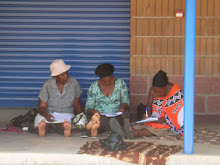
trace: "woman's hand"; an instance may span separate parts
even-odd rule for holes
[[[118,108],[118,112],[122,112],[122,116],[123,115],[126,113],[124,112],[128,110],[128,104],[126,103],[122,103],[119,109]]]
[[[124,115],[125,111],[125,109],[121,107],[120,107],[118,111],[118,112],[122,112],[122,115]]]
[[[54,116],[48,113],[43,116],[45,117],[47,121],[53,122],[54,120]]]
[[[93,113],[93,114],[97,114],[96,113],[100,116],[101,114],[98,110],[94,110]]]
[[[166,122],[165,117],[159,117],[157,123],[163,124],[162,123]]]
[[[147,119],[147,117],[145,113],[142,117],[142,120]]]
[[[98,113],[100,116],[101,114],[98,110],[94,110],[94,109],[89,108],[88,107],[87,112],[89,115],[95,115],[93,114]]]
[[[152,121],[152,123],[158,123],[162,124],[162,123],[166,122],[165,117],[159,117],[157,121]]]
[[[54,116],[48,113],[47,112],[47,103],[39,99],[39,105],[38,110],[40,115],[46,118],[47,121],[53,122],[54,120],[53,121],[54,117]]]

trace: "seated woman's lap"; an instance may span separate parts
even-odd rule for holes
[[[111,131],[110,124],[109,123],[110,119],[113,119],[111,117],[107,117],[102,115],[100,117],[100,131]],[[121,115],[119,116],[114,117],[119,123],[123,128],[124,123],[123,118]]]

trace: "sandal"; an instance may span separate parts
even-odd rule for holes
[[[81,136],[79,137],[83,138],[87,138],[91,136],[91,135],[90,131],[86,130],[87,131],[83,131]]]

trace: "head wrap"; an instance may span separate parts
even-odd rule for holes
[[[165,72],[161,70],[153,77],[153,80],[152,85],[155,87],[163,87],[167,85],[168,83],[168,79],[166,75],[166,72]]]
[[[114,66],[111,64],[100,64],[95,70],[95,74],[99,76],[100,78],[113,75],[114,70]]]

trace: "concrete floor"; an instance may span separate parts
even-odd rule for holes
[[[26,133],[18,133],[0,132],[0,164],[5,164],[9,165],[20,164],[24,165],[35,164],[41,164],[58,165],[62,164],[66,165],[75,164],[122,164],[124,165],[128,163],[113,159],[101,157],[97,157],[86,155],[77,155],[79,148],[89,140],[94,140],[92,139],[87,139],[78,137],[82,134],[78,133],[72,134],[72,137],[66,138],[60,135],[56,134],[49,134],[43,138],[38,137],[38,135]]]
[[[82,164],[88,164],[93,165],[97,164],[102,165],[131,164],[126,162],[120,161],[113,158],[99,157],[87,155],[81,155],[77,154],[80,147],[90,140],[97,140],[99,139],[80,138],[81,133],[73,133],[70,138],[66,138],[60,135],[56,134],[49,134],[45,137],[41,138],[34,134],[26,133],[20,133],[0,132],[0,164],[9,165],[15,164],[18,165],[41,164],[56,165],[65,164],[63,165]],[[166,164],[171,165],[220,165],[220,145],[203,144],[199,143],[195,143],[194,148],[194,154],[190,155],[184,155],[182,150],[176,154],[169,157]],[[206,119],[206,115],[195,119],[195,128],[207,128],[217,130],[220,134],[219,116],[214,115],[210,118]],[[177,145],[184,145],[179,141],[157,140],[149,139],[135,139],[135,141],[144,141],[153,142],[158,144]]]

